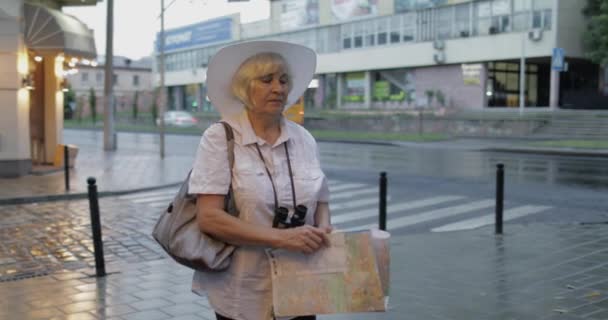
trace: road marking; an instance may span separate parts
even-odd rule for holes
[[[439,196],[420,200],[412,201],[405,203],[391,204],[387,206],[387,215],[394,215],[396,212],[430,206],[452,201],[460,200],[465,197],[459,196],[451,196]],[[368,209],[337,215],[332,215],[331,220],[332,224],[337,224],[378,216],[378,208]]]
[[[158,209],[167,209],[171,202],[170,200],[168,201],[159,201],[147,203],[145,204],[148,205],[150,207]]]
[[[348,201],[343,202],[339,203],[332,202],[330,197],[330,203],[329,205],[332,212],[344,211],[346,209],[350,209],[358,207],[362,207],[364,206],[373,204],[378,205],[378,199],[374,197],[372,198],[366,198],[358,200]],[[387,197],[387,201],[390,200],[390,197]]]
[[[136,193],[127,195],[123,195],[118,197],[119,199],[128,200],[139,199],[152,196],[152,197],[157,196],[171,194],[175,195],[176,194],[178,190],[176,189],[170,189],[172,190],[158,191],[146,192],[140,193]]]
[[[330,201],[338,199],[350,198],[352,197],[366,195],[373,195],[378,193],[378,190],[370,189],[369,188],[365,189],[352,191],[346,191],[340,192],[336,194],[330,194]]]
[[[438,209],[407,216],[392,219],[388,219],[387,224],[387,228],[389,231],[429,221],[448,217],[490,207],[495,204],[495,200],[491,199],[486,199],[478,201],[472,202],[466,204]],[[342,231],[347,231],[366,230],[377,227],[377,224],[369,224],[346,229],[339,229]]]
[[[335,186],[329,185],[330,193],[338,192],[347,190],[360,188],[364,187],[368,187],[368,186],[364,184],[354,183],[343,183],[345,184],[340,184]]]
[[[468,230],[477,228],[495,223],[495,215],[493,214],[478,217],[444,225],[430,230],[433,232],[442,232],[462,230]],[[525,205],[504,211],[503,217],[503,221],[510,221],[525,216],[538,213],[552,208],[551,206]]]
[[[166,194],[162,196],[149,197],[137,199],[133,199],[132,202],[137,203],[148,203],[155,202],[163,200],[164,201],[170,201],[174,199],[175,195],[176,194]]]

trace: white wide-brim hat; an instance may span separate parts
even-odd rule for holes
[[[207,74],[207,95],[212,104],[220,113],[223,118],[229,117],[239,114],[244,108],[243,103],[232,94],[231,88],[233,76],[245,60],[259,53],[276,53],[282,56],[286,63],[289,70],[292,87],[287,98],[286,106],[292,105],[304,93],[312,79],[316,68],[316,53],[311,49],[301,45],[279,41],[249,41],[228,46],[221,49],[212,57],[208,65]]]

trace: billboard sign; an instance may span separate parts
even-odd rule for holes
[[[481,73],[483,69],[483,65],[481,64],[462,64],[462,70],[463,80],[465,85],[480,85],[481,81]]]
[[[447,5],[457,4],[466,2],[470,2],[473,0],[394,0],[394,4],[395,12],[403,12],[415,10],[425,9]]]
[[[317,24],[319,21],[319,15],[318,0],[283,0],[281,3],[281,12],[280,16],[281,30],[287,30],[309,25]]]
[[[165,32],[165,36],[164,51],[169,51],[188,48],[203,45],[219,42],[232,40],[232,17],[223,17],[220,18],[166,31]],[[157,33],[156,42],[157,51],[159,48],[160,33]]]
[[[378,10],[377,0],[331,0],[331,10],[334,21],[342,21],[349,20],[355,18],[367,16],[376,15]]]

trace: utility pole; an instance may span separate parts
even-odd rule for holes
[[[551,70],[550,83],[550,98],[549,102],[550,110],[554,111],[558,108],[559,104],[560,78],[560,70],[554,70],[552,66]],[[559,32],[558,34],[559,28],[558,21],[559,1],[557,0],[553,0],[552,22],[552,26],[554,30],[554,47],[557,48],[559,47]],[[551,65],[554,65],[552,60]],[[553,55],[551,55],[552,59],[553,59]]]
[[[104,150],[116,150],[116,137],[114,127],[114,106],[113,87],[114,83],[113,68],[113,0],[107,0],[107,9],[106,38],[105,69],[104,94]]]
[[[521,48],[520,71],[520,85],[519,92],[520,90],[519,101],[519,111],[520,117],[523,116],[525,105],[525,99],[526,77],[526,43],[527,29],[522,32],[521,41]]]
[[[164,0],[161,0],[161,29],[160,33],[159,40],[160,76],[160,91],[159,98],[160,102],[158,103],[159,107],[159,114],[160,154],[161,160],[165,155],[165,142],[164,135],[165,127],[164,121],[165,99],[165,86],[164,82],[165,72],[164,49],[165,44],[164,29],[164,13],[165,9],[164,4]]]

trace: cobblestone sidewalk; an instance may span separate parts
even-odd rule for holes
[[[61,270],[75,270],[94,267],[93,246],[92,241],[88,200],[75,200],[19,205],[0,206],[0,282],[47,274]],[[164,259],[163,251],[150,236],[151,229],[160,213],[147,207],[115,198],[101,198],[100,203],[100,214],[103,230],[105,260],[109,264],[116,262],[136,263]]]
[[[396,237],[392,241],[391,282],[391,307],[387,313],[325,316],[320,319],[485,319],[516,320],[541,319],[545,320],[564,319],[608,320],[608,225],[532,225],[526,226],[506,224],[504,236],[495,238],[490,227],[466,232],[420,234]],[[206,300],[190,292],[191,271],[169,260],[149,235],[158,213],[143,205],[135,204],[116,198],[103,198],[100,203],[108,277],[101,280],[90,276],[94,274],[87,201],[64,201],[39,204],[0,206],[0,315],[0,319],[183,319],[213,319]]]

